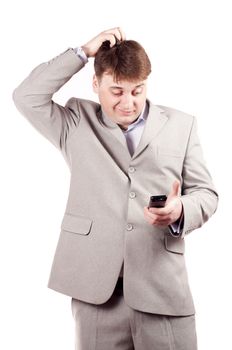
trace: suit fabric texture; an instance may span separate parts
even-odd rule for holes
[[[123,261],[124,263],[124,297],[127,305],[140,311],[158,314],[178,316],[186,316],[196,313],[188,282],[184,253],[186,235],[203,225],[216,210],[218,197],[205,163],[198,137],[195,117],[169,107],[153,105],[148,99],[149,113],[140,142],[133,155],[129,153],[124,135],[119,126],[103,115],[99,103],[77,98],[71,98],[64,107],[54,102],[51,97],[84,65],[71,48],[56,57],[36,67],[22,83],[14,90],[13,99],[18,109],[38,131],[52,143],[62,154],[70,170],[70,189],[66,207],[61,223],[61,228],[49,279],[48,287],[84,302],[100,305],[110,299],[117,281]],[[176,178],[181,184],[181,197],[184,213],[184,224],[181,236],[177,238],[171,236],[168,227],[158,227],[147,223],[143,215],[143,207],[148,205],[150,195],[169,193]]]
[[[114,294],[105,304],[96,305],[80,301],[72,298],[72,312],[75,323],[75,349],[78,350],[198,350],[195,323],[195,315],[183,316],[176,316],[160,315],[143,312],[130,308],[125,302],[124,297]]]

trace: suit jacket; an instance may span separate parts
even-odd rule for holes
[[[129,153],[123,133],[119,126],[103,115],[99,104],[91,101],[75,98],[71,98],[64,107],[52,101],[53,94],[84,66],[71,48],[56,57],[36,67],[26,79],[14,90],[13,99],[18,109],[34,127],[60,150],[71,172],[70,189],[66,207],[62,220],[60,234],[51,270],[48,287],[77,299],[90,303],[99,304],[106,302],[111,296],[124,260],[124,295],[126,303],[132,308],[146,312],[173,315],[189,315],[195,312],[194,305],[189,287],[184,254],[186,235],[206,222],[215,211],[217,206],[217,194],[212,183],[211,176],[206,168],[197,134],[195,117],[171,108],[153,105],[149,100],[149,112],[142,138],[132,157]],[[168,194],[175,179],[180,180],[182,191],[181,196],[184,212],[184,225],[181,237],[175,238],[170,235],[168,227],[158,227],[147,223],[143,214],[143,207],[147,205],[150,195]]]

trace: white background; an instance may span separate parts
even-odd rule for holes
[[[199,350],[232,349],[231,327],[232,297],[231,282],[232,269],[231,208],[230,200],[231,194],[231,109],[232,54],[231,50],[232,14],[229,1],[200,0],[118,1],[101,0],[91,1],[8,0],[1,10],[1,70],[0,74],[1,90],[1,196],[0,289],[1,349],[22,349],[26,350],[55,349],[74,349],[74,324],[71,313],[70,298],[55,292],[46,287],[68,194],[69,182],[69,169],[58,150],[38,133],[14,107],[11,96],[13,90],[35,66],[52,58],[68,48],[83,44],[103,30],[120,25],[129,39],[137,40],[144,46],[151,59],[153,69],[149,85],[148,97],[156,104],[167,105],[197,116],[199,132],[206,161],[220,196],[219,211],[201,228],[191,233],[186,239],[187,250],[186,255],[190,283],[197,311],[197,325]],[[71,96],[96,99],[91,90],[91,81],[93,70],[92,61],[54,96],[58,103],[63,103]]]

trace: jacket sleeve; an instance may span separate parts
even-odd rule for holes
[[[59,90],[68,80],[84,66],[83,62],[75,53],[73,49],[69,49],[47,62],[41,64],[34,69],[29,75],[13,92],[13,99],[17,108],[37,130],[60,150],[63,152],[65,150],[67,135],[78,125],[79,117],[78,109],[74,110],[67,106],[68,104],[64,107],[54,102],[52,99],[53,94]]]
[[[182,233],[182,238],[193,230],[202,226],[210,217],[216,211],[218,202],[218,195],[212,182],[211,176],[205,164],[202,151],[197,132],[197,125],[196,120],[194,117],[188,143],[187,149],[184,161],[182,177],[183,179],[181,201],[182,199],[184,214],[184,223]]]

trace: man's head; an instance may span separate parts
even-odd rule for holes
[[[103,110],[108,117],[125,129],[138,118],[145,104],[146,98],[146,82],[151,70],[151,66],[150,61],[145,51],[141,45],[135,41],[129,40],[125,40],[110,48],[110,42],[104,42],[96,54],[94,63],[95,73],[93,80],[93,89],[98,95]]]

